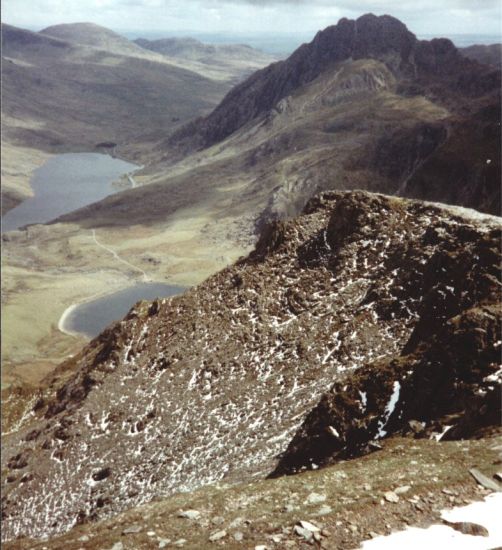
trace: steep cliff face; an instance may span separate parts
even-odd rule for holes
[[[468,435],[493,422],[495,389],[491,389],[498,350],[499,251],[497,241],[501,225],[499,219],[467,211],[361,192],[327,193],[310,201],[302,217],[286,222],[275,222],[264,232],[253,254],[179,297],[136,305],[126,318],[101,334],[74,361],[75,374],[70,376],[61,368],[33,408],[33,421],[5,439],[1,465],[7,473],[2,503],[4,538],[48,535],[66,531],[75,524],[110,516],[156,497],[196,488],[224,478],[230,482],[292,471],[360,452],[367,442],[403,430],[408,419],[434,423],[450,413],[465,419],[463,400],[475,396],[487,410],[478,420],[474,417],[457,434]],[[331,445],[316,445],[331,426]]]

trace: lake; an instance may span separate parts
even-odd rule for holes
[[[112,184],[125,174],[129,174],[141,167],[125,161],[105,155],[96,153],[70,153],[57,155],[49,159],[45,164],[35,171],[31,181],[34,196],[27,199],[2,217],[2,231],[14,230],[28,224],[45,223],[65,214],[100,200],[120,190]],[[132,187],[132,183],[128,180],[128,186]]]
[[[58,327],[64,331],[82,334],[92,338],[98,335],[110,324],[123,318],[135,303],[141,300],[153,300],[157,298],[164,298],[183,293],[187,288],[178,286],[161,283],[138,283],[125,289],[70,308],[63,314]]]

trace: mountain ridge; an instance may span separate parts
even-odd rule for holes
[[[202,71],[206,70],[216,74],[227,72],[231,77],[232,82],[237,83],[257,70],[275,61],[276,57],[244,44],[206,44],[196,39],[188,37],[180,38],[174,37],[155,40],[149,40],[141,38],[135,40],[134,43],[148,51],[152,51],[167,57],[172,62],[184,63],[189,67],[198,68]]]
[[[312,81],[331,65],[349,59],[373,58],[382,61],[395,72],[401,74],[406,79],[412,77],[423,88],[422,76],[440,77],[450,90],[459,86],[470,94],[476,95],[485,88],[492,89],[496,86],[497,74],[492,70],[483,70],[476,64],[460,55],[451,41],[447,39],[434,39],[430,41],[418,41],[402,22],[390,16],[378,16],[367,14],[355,20],[341,19],[337,24],[318,32],[311,43],[302,45],[288,58],[259,71],[229,92],[217,108],[207,117],[190,124],[176,132],[169,140],[170,145],[183,145],[183,141],[188,140],[190,148],[205,148],[222,140],[261,114],[271,109],[295,89]],[[459,80],[458,70],[466,74]],[[442,93],[436,88],[434,93]],[[190,137],[195,142],[190,145]],[[404,82],[404,92],[407,86]]]
[[[133,42],[119,34],[103,26],[88,22],[82,22],[78,23],[68,23],[50,26],[39,31],[39,34],[56,38],[69,42],[104,50],[131,56],[154,60],[160,62],[164,61],[160,56],[156,56],[154,51],[151,55],[143,49],[139,47]]]
[[[324,194],[308,203],[304,216],[287,222],[276,222],[264,231],[253,253],[180,297],[136,305],[124,320],[107,329],[76,357],[58,369],[34,404],[34,420],[6,439],[2,465],[11,472],[3,502],[4,536],[40,536],[64,532],[77,523],[108,517],[159,495],[193,489],[217,480],[240,481],[270,474],[306,416],[332,384],[365,370],[386,378],[386,385],[392,385],[391,375],[382,366],[383,358],[396,362],[424,327],[438,336],[456,317],[469,316],[471,329],[458,335],[466,341],[486,328],[483,319],[499,319],[501,313],[494,306],[499,297],[498,242],[500,219],[461,209],[360,192]],[[482,353],[474,356],[467,378],[459,372],[449,373],[449,363],[435,365],[451,384],[453,395],[445,404],[442,395],[427,395],[418,411],[411,400],[400,401],[403,419],[390,421],[386,412],[387,390],[368,395],[368,414],[387,428],[382,437],[401,430],[408,414],[427,424],[443,425],[454,412],[460,422],[465,416],[462,397],[490,386],[489,377],[496,372],[496,331],[489,330],[480,342]],[[420,364],[411,365],[417,381],[421,380]],[[373,428],[358,427],[370,439],[374,438]],[[351,430],[336,423],[341,438]],[[469,312],[477,308],[487,313],[472,316]]]
[[[142,38],[135,39],[134,42],[143,48],[168,55],[177,55],[182,56],[190,54],[197,58],[217,53],[221,53],[233,56],[238,56],[240,60],[245,55],[252,55],[256,52],[265,55],[261,50],[252,47],[246,44],[215,44],[205,43],[197,39],[188,36],[186,37],[176,37],[150,40]],[[268,56],[272,60],[272,56]]]

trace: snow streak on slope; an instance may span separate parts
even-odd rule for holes
[[[305,417],[337,379],[378,358],[393,356],[402,349],[419,320],[422,296],[415,277],[435,277],[434,256],[445,243],[458,242],[458,228],[468,229],[477,240],[491,228],[486,224],[454,218],[438,207],[363,193],[334,193],[312,201],[305,215],[288,223],[277,223],[263,235],[254,254],[182,296],[135,306],[126,319],[93,340],[81,357],[76,374],[38,407],[39,420],[5,442],[4,464],[14,475],[4,495],[4,536],[8,539],[21,535],[40,536],[63,532],[78,522],[105,517],[160,496],[190,490],[221,479],[236,481],[269,474]],[[461,287],[448,291],[439,276],[437,292],[461,292]],[[373,397],[361,395],[361,408]],[[382,409],[383,427],[390,412]]]

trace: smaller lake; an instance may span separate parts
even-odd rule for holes
[[[153,300],[157,298],[164,298],[175,295],[181,294],[187,289],[184,287],[159,283],[139,283],[125,289],[79,305],[66,311],[60,321],[60,329],[70,332],[83,334],[92,338],[98,335],[110,324],[123,318],[138,300]]]
[[[125,174],[129,174],[141,167],[110,156],[96,153],[71,153],[57,155],[51,158],[41,167],[35,171],[30,183],[35,195],[27,199],[4,215],[2,219],[2,231],[14,230],[29,224],[49,222],[60,216],[100,200],[121,190],[112,184]]]

